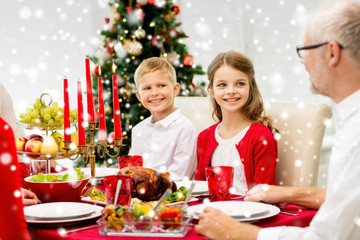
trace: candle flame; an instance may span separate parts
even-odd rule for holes
[[[112,70],[115,75],[116,70],[116,66],[114,62],[112,65]]]
[[[98,66],[99,70],[98,72],[99,74],[100,77],[102,73],[101,69],[101,66]]]

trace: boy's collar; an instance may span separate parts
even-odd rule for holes
[[[157,125],[159,124],[166,128],[173,122],[178,119],[181,115],[181,113],[180,109],[176,108],[176,110],[163,119],[157,122],[154,122],[154,119],[152,115],[151,118],[150,124]]]

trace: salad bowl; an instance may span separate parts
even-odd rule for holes
[[[27,184],[32,192],[34,192],[42,203],[49,202],[76,202],[80,201],[81,194],[83,190],[89,181],[91,177],[85,175],[78,170],[75,169],[75,172],[69,172],[46,174],[40,173],[34,176],[30,176],[24,179]]]

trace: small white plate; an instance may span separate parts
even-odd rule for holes
[[[72,202],[53,202],[51,203],[46,203],[35,205],[30,206],[24,208],[24,213],[25,217],[29,219],[46,220],[52,220],[71,219],[83,217],[92,214],[96,209],[91,205],[82,203]]]
[[[106,206],[106,202],[104,201],[93,200],[89,197],[82,197],[81,200],[82,201],[86,202],[91,203],[102,206]]]
[[[95,168],[95,178],[104,178],[102,177],[117,175],[119,171],[119,169],[115,168],[107,168],[103,167],[105,168]],[[91,176],[91,169],[89,168],[81,168],[85,175]]]
[[[104,207],[87,204],[88,205],[93,207],[94,211],[94,212],[89,215],[83,217],[77,218],[62,219],[56,220],[42,220],[30,218],[26,218],[26,222],[30,224],[45,226],[50,227],[54,227],[59,226],[63,227],[64,226],[73,225],[79,223],[79,222],[91,219],[100,217],[102,213],[103,208]]]
[[[235,201],[221,201],[217,202],[213,202],[196,205],[188,207],[188,214],[193,216],[196,220],[198,218],[199,214],[203,212],[204,208],[209,207],[217,208],[226,214],[240,221],[252,221],[270,217],[275,215],[279,213],[280,209],[275,206],[267,204],[255,202]]]
[[[195,186],[192,192],[192,195],[199,194],[208,193],[208,185],[207,181],[195,181]],[[174,182],[176,183],[178,189],[183,186],[187,188],[188,189],[190,188],[192,181],[178,181]]]

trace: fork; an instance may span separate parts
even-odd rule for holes
[[[65,234],[72,233],[88,229],[93,228],[98,226],[96,225],[89,225],[91,226],[82,227],[68,230],[64,230],[63,233]]]
[[[289,212],[281,210],[280,213],[292,216],[298,216],[299,214],[300,213]]]

